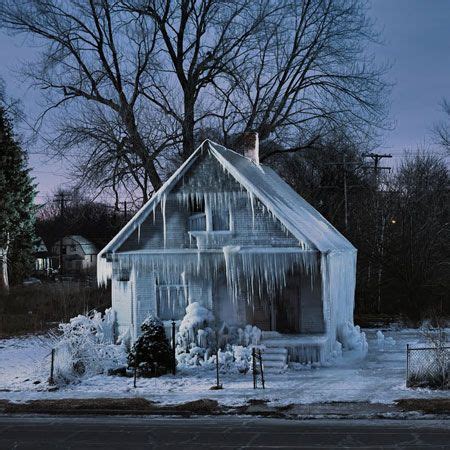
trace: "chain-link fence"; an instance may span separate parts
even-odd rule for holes
[[[428,387],[438,389],[450,389],[450,345],[441,345],[430,347],[413,347],[407,344],[407,370],[406,381],[407,387]]]

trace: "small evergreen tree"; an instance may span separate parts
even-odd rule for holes
[[[35,207],[33,203],[35,194],[35,189],[27,167],[26,156],[14,135],[11,122],[5,109],[0,105],[0,266],[0,289],[8,289],[10,279],[12,283],[20,282],[29,272],[32,266],[32,246],[34,238],[34,229]]]
[[[148,376],[160,374],[167,372],[171,368],[172,362],[171,348],[165,334],[164,328],[162,322],[159,318],[150,315],[141,326],[142,334],[134,343],[128,355],[128,365],[131,367],[137,367],[143,376]],[[155,374],[155,367],[157,371]]]

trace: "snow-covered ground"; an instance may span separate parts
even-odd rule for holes
[[[142,397],[166,404],[182,403],[202,398],[216,399],[223,405],[238,405],[246,403],[250,399],[266,399],[277,405],[339,401],[367,401],[373,403],[390,403],[399,398],[426,398],[450,396],[449,392],[420,389],[407,389],[405,385],[406,345],[421,342],[417,330],[383,331],[387,339],[383,349],[375,329],[365,330],[369,344],[368,356],[363,359],[351,352],[346,352],[341,360],[332,367],[308,368],[301,370],[289,370],[282,374],[266,374],[266,389],[253,390],[252,374],[223,374],[220,379],[224,386],[223,390],[216,391],[208,389],[215,384],[215,371],[193,368],[179,373],[175,376],[169,375],[158,378],[137,380],[137,388],[133,389],[133,380],[129,378],[99,375],[49,393],[47,382],[50,366],[50,342],[41,337],[29,337],[0,340],[0,399],[23,401],[35,399],[114,397]]]

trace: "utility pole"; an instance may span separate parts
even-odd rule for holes
[[[386,219],[379,201],[378,194],[378,189],[379,175],[381,170],[386,170],[390,171],[391,167],[380,167],[379,163],[384,158],[392,158],[392,154],[380,154],[371,152],[362,154],[363,157],[367,157],[373,159],[373,179],[375,190],[375,207],[380,219],[378,241],[378,249],[381,261],[384,259],[384,245],[385,233]],[[382,308],[381,286],[383,271],[383,266],[379,262],[377,270],[377,312],[381,314]]]
[[[343,169],[343,176],[344,198],[344,216],[345,230],[348,231],[348,197],[347,176],[347,170],[346,163],[347,165],[346,156],[344,153],[343,158],[343,163],[342,161]]]
[[[358,166],[362,163],[358,162],[347,161],[347,155],[344,153],[342,156],[342,162],[338,163],[325,163],[329,165],[339,166],[343,168],[343,181],[344,203],[344,220],[345,230],[348,231],[348,225],[349,227],[348,221],[349,217],[348,208],[348,189],[349,189],[347,177],[347,166]],[[335,186],[322,186],[325,188],[330,188]]]
[[[389,167],[381,167],[379,166],[379,162],[384,158],[392,158],[392,154],[379,154],[371,152],[372,153],[366,153],[362,154],[363,157],[367,157],[372,159],[374,164],[373,167],[375,180],[377,183],[379,172],[382,170],[389,170],[390,172],[391,168]]]
[[[64,271],[63,245],[63,241],[65,229],[65,201],[67,200],[63,191],[56,195],[54,201],[59,204],[60,214],[60,228],[59,251],[59,275],[62,276]]]

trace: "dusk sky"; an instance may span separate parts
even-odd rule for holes
[[[393,65],[387,77],[389,81],[395,83],[391,97],[391,117],[394,122],[394,130],[383,133],[383,141],[379,149],[380,153],[392,153],[398,161],[405,149],[416,149],[419,145],[433,152],[440,152],[439,147],[434,144],[430,130],[436,121],[444,119],[439,104],[444,97],[450,98],[450,9],[450,0],[372,0],[370,15],[375,19],[384,39],[384,45],[375,49],[377,61],[381,62],[388,61]],[[22,100],[28,123],[33,124],[36,116],[40,111],[40,93],[34,89],[22,84],[16,72],[21,62],[31,61],[39,50],[25,46],[23,38],[0,35],[0,75],[5,81],[8,95]],[[50,161],[40,153],[44,150],[37,144],[30,149],[30,164],[37,181],[40,194],[38,201],[45,195],[51,193],[61,183],[65,181],[68,166],[56,161]]]

